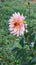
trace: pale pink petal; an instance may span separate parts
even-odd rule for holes
[[[27,32],[28,32],[27,28],[26,31]]]
[[[16,31],[17,34],[17,38],[20,34],[19,30],[18,29],[17,32]]]
[[[27,24],[24,24],[24,27],[27,28]]]
[[[23,16],[23,13],[21,17],[23,21],[24,20],[26,20],[24,19],[27,17]]]

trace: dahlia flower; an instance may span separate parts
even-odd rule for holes
[[[24,20],[25,20],[26,17],[22,15],[24,14],[20,15],[19,11],[18,13],[15,12],[11,17],[9,20],[9,29],[11,34],[16,35],[16,36],[23,35],[26,30],[27,32],[26,27],[27,29],[27,25]]]

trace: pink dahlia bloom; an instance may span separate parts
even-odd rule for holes
[[[14,13],[9,20],[9,27],[10,33],[17,36],[22,35],[23,35],[26,30],[27,26],[28,25],[24,22],[25,18],[22,14],[21,16],[19,12],[18,13]]]

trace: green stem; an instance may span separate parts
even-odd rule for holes
[[[30,26],[30,3],[28,1],[28,6],[29,12],[28,12],[29,24]]]

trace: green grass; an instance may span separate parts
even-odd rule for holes
[[[12,65],[13,60],[12,59],[14,59],[14,58],[12,58],[12,54],[11,51],[13,47],[18,47],[21,48],[21,46],[19,45],[19,41],[21,38],[17,39],[17,42],[15,37],[16,37],[10,34],[9,30],[8,30],[8,21],[14,12],[20,12],[21,15],[23,13],[24,16],[27,16],[26,21],[27,23],[29,23],[29,20],[28,20],[28,11],[29,9],[28,9],[28,6],[25,4],[29,2],[27,0],[26,3],[24,2],[24,0],[11,0],[10,2],[9,1],[6,1],[2,3],[0,2],[0,51],[1,53],[0,53],[0,56],[2,58],[1,65]],[[30,1],[30,24],[32,26],[32,25],[36,25],[36,3],[33,3]],[[11,62],[7,64],[7,60],[9,59],[9,60],[11,60],[12,62]],[[36,26],[34,27],[34,32],[36,30]],[[10,54],[10,56],[8,54]],[[3,57],[3,58],[2,58]],[[10,58],[11,58],[11,59]]]

